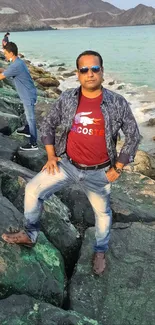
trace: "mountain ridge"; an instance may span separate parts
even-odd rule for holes
[[[155,8],[140,4],[134,8],[127,10],[122,10],[107,2],[100,0],[32,0],[0,0],[0,31],[5,31],[7,30],[12,31],[44,29],[58,28],[89,27],[124,26],[129,26],[149,24],[155,24]]]

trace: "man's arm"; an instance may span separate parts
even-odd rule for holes
[[[121,128],[125,136],[125,141],[123,147],[122,147],[118,158],[118,162],[122,163],[125,165],[133,161],[140,141],[140,135],[138,127],[136,121],[129,105],[125,99],[124,100],[123,104],[124,106],[124,113],[122,119],[122,124]]]
[[[50,173],[54,174],[54,170],[55,168],[58,173],[59,171],[57,164],[57,160],[58,161],[62,158],[56,157],[55,152],[54,143],[55,145],[55,135],[56,129],[61,123],[61,95],[58,100],[52,104],[52,106],[49,113],[43,120],[41,127],[41,139],[44,145],[46,150],[48,159],[46,164],[43,166],[42,170],[43,172],[46,168],[48,173]]]
[[[107,173],[107,177],[110,182],[113,182],[120,177],[121,171],[125,165],[133,161],[140,141],[140,135],[139,130],[137,124],[130,107],[126,100],[124,99],[123,103],[124,107],[124,110],[122,118],[122,124],[121,128],[125,136],[125,141],[123,147],[122,147],[118,158],[116,162],[114,167],[110,168],[108,172]]]

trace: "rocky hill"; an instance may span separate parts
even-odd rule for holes
[[[11,31],[25,30],[48,29],[54,27],[80,27],[78,26],[87,27],[95,27],[133,25],[148,24],[155,24],[155,9],[144,5],[139,5],[135,8],[125,11],[118,8],[108,3],[101,0],[60,0],[19,0],[0,0],[0,30],[5,31],[9,29]]]

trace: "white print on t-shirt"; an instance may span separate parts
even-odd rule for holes
[[[100,124],[99,122],[101,119],[90,118],[90,117],[84,115],[89,115],[93,113],[91,112],[82,112],[75,115],[75,124],[83,124],[83,126],[87,126],[89,124]]]

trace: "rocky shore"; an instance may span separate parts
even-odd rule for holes
[[[41,220],[41,232],[36,246],[31,249],[7,244],[0,238],[0,325],[120,325],[154,325],[155,313],[154,305],[155,297],[155,254],[154,250],[155,242],[155,158],[144,151],[138,151],[134,163],[128,165],[119,180],[113,184],[112,189],[111,201],[113,213],[113,222],[109,252],[107,254],[107,268],[103,277],[98,277],[93,274],[91,267],[92,245],[94,238],[94,215],[87,199],[81,189],[76,186],[64,189],[45,202],[43,214]],[[25,185],[41,168],[46,161],[46,153],[40,141],[38,152],[21,152],[18,148],[25,139],[17,135],[15,131],[24,122],[23,106],[10,80],[0,81],[0,217],[0,235],[7,230],[18,230],[23,222],[23,205]],[[51,103],[58,97],[61,92],[59,88],[60,81],[69,76],[64,65],[57,67],[57,77],[40,67],[33,66],[30,61],[26,60],[28,67],[38,89],[38,102],[36,106],[37,125],[39,129],[42,119],[50,108]],[[7,68],[7,64],[1,54],[0,67]],[[118,142],[118,152],[122,143]]]

